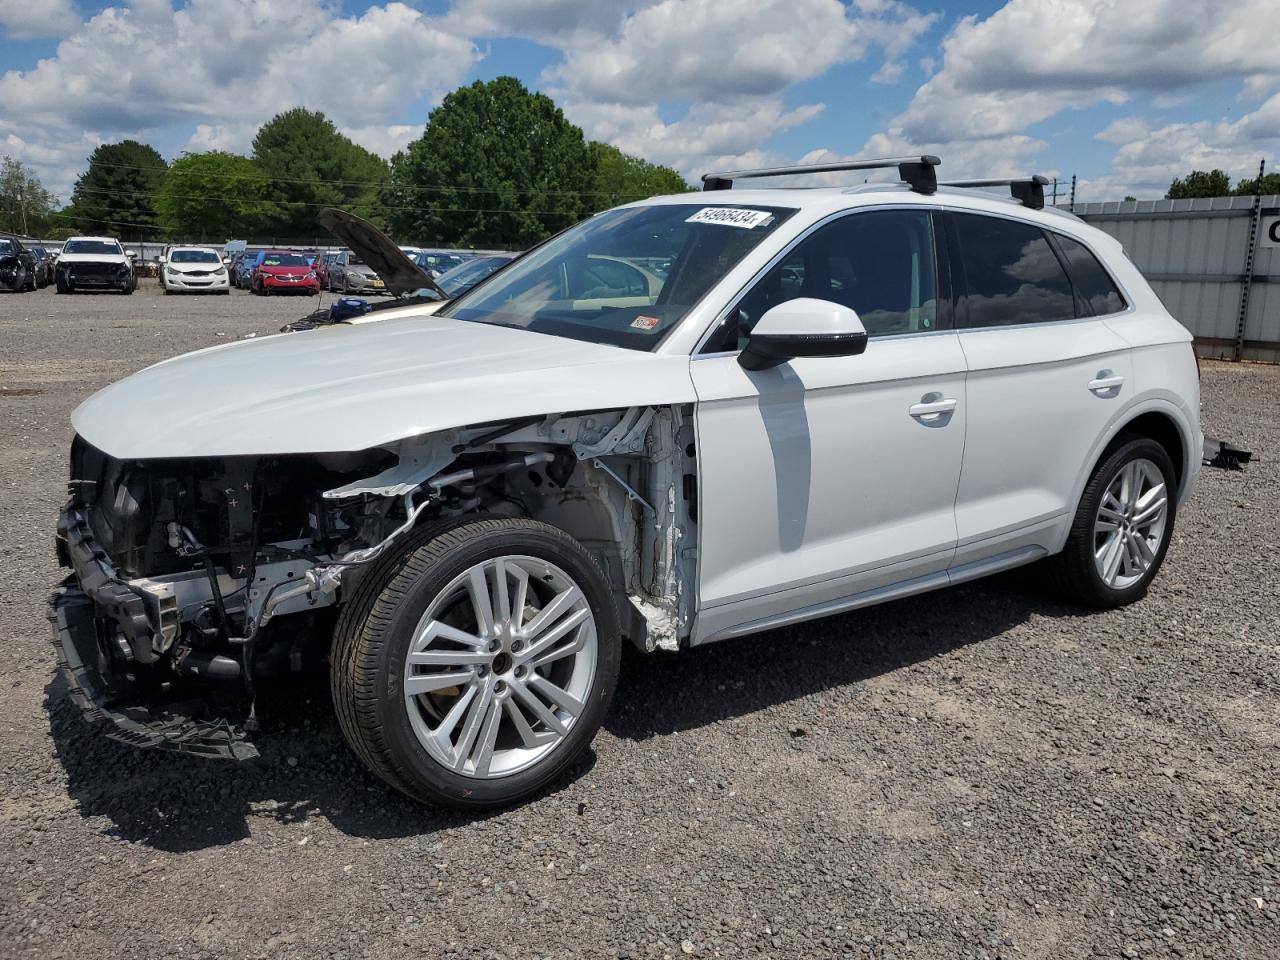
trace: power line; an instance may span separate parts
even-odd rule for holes
[[[220,196],[208,194],[167,194],[162,191],[116,190],[101,188],[81,188],[82,193],[100,194],[111,196],[128,196],[154,200],[166,195],[172,198],[205,202],[265,203],[271,204],[316,207],[336,206],[335,202],[325,202],[279,199],[263,197],[246,198],[235,196]],[[496,208],[444,207],[432,206],[433,210],[444,212],[511,213],[527,213],[555,215],[566,211],[534,211],[521,208]],[[393,204],[372,200],[357,202],[360,206],[385,210],[422,210],[427,204]],[[626,194],[607,194],[618,202],[645,199],[652,194]]]
[[[500,194],[506,191],[499,188],[475,187],[451,185],[435,185],[417,184],[403,188],[393,184],[389,178],[378,180],[347,180],[341,179],[281,177],[263,173],[237,174],[208,173],[200,176],[230,180],[266,180],[282,183],[315,184],[388,187],[398,189],[449,191],[465,193],[485,193]],[[541,191],[521,187],[516,192],[537,192],[549,196],[595,196],[610,197],[619,195],[611,191]],[[122,169],[161,173],[167,168],[132,165],[98,160],[89,164]],[[180,170],[175,176],[183,176]]]

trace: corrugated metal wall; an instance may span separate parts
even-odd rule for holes
[[[1254,197],[1235,197],[1075,204],[1074,213],[1118,239],[1172,314],[1194,333],[1201,356],[1248,359],[1280,363],[1280,247],[1265,245],[1255,233],[1245,316],[1241,324],[1241,309],[1250,254],[1250,234],[1280,213],[1280,196],[1264,196],[1256,209]]]

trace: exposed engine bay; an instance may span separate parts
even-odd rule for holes
[[[338,609],[374,562],[394,551],[411,529],[434,520],[477,514],[538,519],[571,534],[598,560],[614,591],[623,631],[640,650],[675,649],[691,632],[696,557],[696,461],[690,409],[678,406],[545,416],[432,433],[356,453],[141,460],[115,460],[77,437],[71,456],[71,497],[59,523],[59,557],[76,572],[63,588],[63,607],[92,604],[92,629],[82,612],[73,649],[108,680],[108,691],[80,692],[110,716],[121,738],[151,738],[149,745],[234,757],[255,755],[242,736],[254,728],[254,706],[262,682],[324,662]],[[129,730],[108,708],[115,700],[148,705],[153,712]],[[192,732],[191,716],[217,716],[218,738]],[[194,698],[208,708],[171,719],[165,708]]]

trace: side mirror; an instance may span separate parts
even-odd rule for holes
[[[167,262],[167,258],[162,255],[157,258],[157,262],[161,264],[165,264]]]
[[[867,347],[868,335],[856,312],[848,307],[828,301],[810,298],[797,298],[772,307],[760,319],[749,335],[747,345],[739,355],[738,362],[746,370],[769,369],[794,358],[851,356],[863,353]]]

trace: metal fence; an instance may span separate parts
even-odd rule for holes
[[[1171,313],[1193,332],[1200,356],[1280,363],[1280,195],[1074,204],[1074,213],[1118,239]]]

